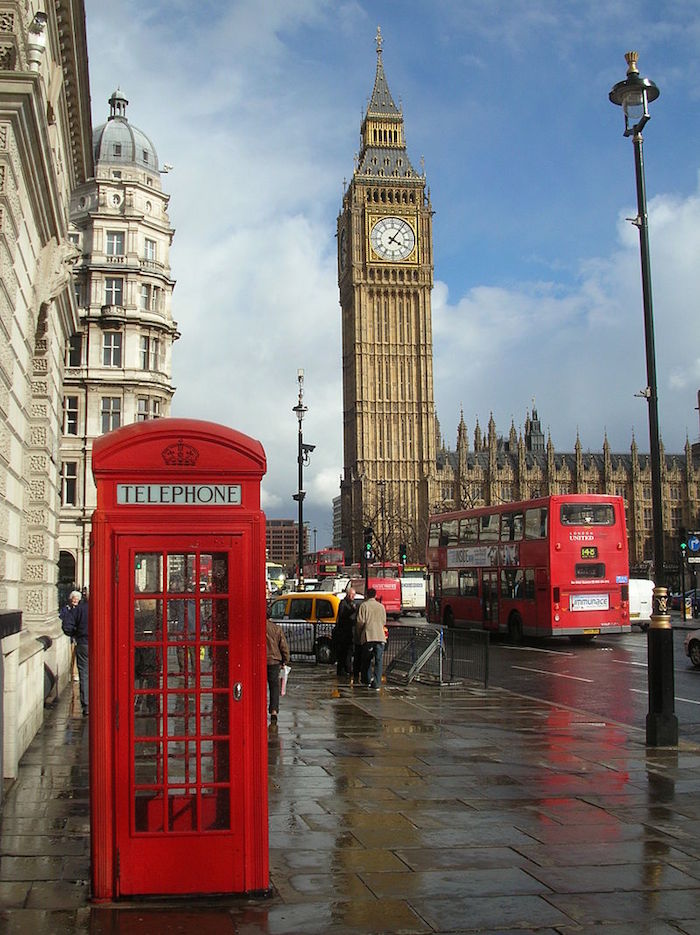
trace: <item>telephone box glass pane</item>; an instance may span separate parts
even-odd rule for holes
[[[162,601],[157,599],[137,599],[134,603],[134,637],[137,642],[160,642],[162,635]]]
[[[189,790],[183,789],[169,790],[168,797],[168,830],[177,832],[197,830],[197,817],[196,813],[197,799],[196,789]]]
[[[162,553],[136,553],[134,561],[134,588],[136,593],[162,593]]]
[[[228,667],[229,659],[228,646],[218,645],[212,645],[202,649],[201,670],[201,684],[203,688],[225,688],[229,685]]]
[[[134,687],[137,692],[162,688],[162,678],[161,651],[160,647],[146,646],[136,646],[134,652]]]
[[[193,592],[198,589],[195,586],[195,554],[169,554],[167,557],[167,591],[173,593],[180,593]]]
[[[134,772],[134,780],[137,785],[160,785],[163,779],[161,770],[162,754],[162,744],[151,741],[134,743],[134,757],[135,761]]]
[[[196,626],[195,603],[194,599],[181,599],[167,599],[167,625],[168,641],[194,640],[196,636]]]
[[[222,830],[230,828],[230,790],[227,786],[220,788],[203,788],[201,793],[202,801],[202,830]]]
[[[228,741],[219,741],[203,740],[200,746],[201,768],[201,782],[227,782],[229,778],[229,758],[228,754],[229,748]]]
[[[197,746],[195,741],[173,741],[168,743],[167,780],[169,785],[180,784],[184,782],[197,782]]]
[[[161,832],[164,830],[163,813],[163,793],[159,791],[135,789],[135,831]]]
[[[229,589],[228,574],[228,557],[226,553],[214,553],[210,554],[202,554],[200,568],[200,589],[215,593],[227,593]],[[206,588],[201,588],[201,583],[203,579],[208,583]],[[208,577],[205,572],[206,569],[211,569]]]

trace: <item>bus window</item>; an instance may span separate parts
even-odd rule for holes
[[[536,508],[525,510],[525,535],[526,539],[543,539],[547,537],[547,526],[548,512],[546,507],[540,507]]]
[[[459,539],[460,543],[475,542],[478,540],[478,522],[476,517],[470,517],[459,520]]]
[[[612,526],[615,522],[614,508],[612,504],[572,503],[563,503],[560,508],[560,520],[562,525],[573,526]]]
[[[521,569],[509,568],[503,568],[501,571],[501,596],[504,598],[517,598],[522,596],[523,571]]]
[[[499,535],[499,514],[495,513],[496,514],[481,515],[480,520],[479,541],[484,542],[494,542],[498,541]]]
[[[535,572],[533,568],[525,568],[524,591],[523,598],[534,600],[535,598]]]
[[[441,523],[432,523],[429,528],[429,535],[428,546],[433,548],[437,548],[440,543],[440,537]]]
[[[458,522],[457,518],[452,520],[447,520],[442,522],[442,531],[441,544],[448,545],[457,544],[458,540]]]
[[[501,596],[505,598],[520,599],[527,599],[531,600],[535,598],[535,589],[534,582],[535,580],[534,569],[530,568],[526,569],[514,569],[504,568],[501,572]]]
[[[516,513],[506,513],[501,515],[501,541],[519,541],[523,539],[524,517],[521,511]]]
[[[467,597],[478,597],[478,572],[475,570],[463,570],[459,572],[459,595]]]
[[[444,571],[442,574],[441,585],[442,595],[448,595],[457,596],[459,592],[458,573],[457,571]]]

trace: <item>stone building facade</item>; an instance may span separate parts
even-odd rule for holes
[[[172,346],[178,335],[171,308],[173,288],[169,256],[174,232],[168,216],[169,195],[163,192],[159,159],[151,139],[127,119],[128,99],[117,89],[109,99],[109,119],[93,130],[94,175],[74,190],[71,203],[71,237],[78,254],[74,269],[74,287],[80,322],[67,348],[63,400],[61,446],[61,489],[59,589],[62,593],[89,583],[89,547],[90,519],[96,505],[96,491],[91,468],[92,444],[97,437],[121,425],[169,415],[174,388],[172,381]]]
[[[641,453],[633,437],[629,452],[612,452],[606,436],[600,452],[584,452],[578,435],[572,452],[556,452],[551,438],[543,433],[537,410],[533,408],[519,433],[512,422],[508,436],[498,435],[492,415],[483,434],[477,419],[471,445],[463,414],[458,425],[456,447],[453,451],[440,439],[437,444],[437,485],[430,511],[439,512],[565,493],[605,493],[623,496],[625,503],[631,569],[637,574],[653,573],[651,474],[649,455]],[[678,561],[680,529],[700,529],[700,458],[693,458],[691,446],[687,440],[683,454],[665,454],[662,444],[662,491],[664,522],[664,555],[671,582]]]
[[[59,514],[59,450],[65,346],[79,323],[71,275],[76,252],[68,237],[71,195],[92,173],[90,98],[84,7],[82,0],[55,0],[51,4],[19,0],[0,0],[0,610],[22,612],[22,632],[7,632],[0,613],[0,644],[2,651],[4,734],[2,774],[13,777],[22,753],[42,723],[46,667],[59,680],[67,678],[68,640],[62,636],[57,613],[56,580]]]

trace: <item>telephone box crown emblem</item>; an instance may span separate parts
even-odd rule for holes
[[[162,455],[165,464],[169,466],[191,466],[195,465],[199,457],[199,451],[193,446],[184,442],[181,438],[176,443],[163,450]]]

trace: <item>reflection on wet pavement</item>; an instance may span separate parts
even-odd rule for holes
[[[643,730],[592,720],[587,714],[518,697],[500,689],[387,685],[377,694],[338,681],[332,668],[297,665],[276,726],[268,733],[271,896],[265,899],[164,899],[94,907],[89,900],[87,725],[75,715],[69,689],[22,760],[20,777],[7,794],[0,824],[0,931],[4,933],[120,935],[304,933],[581,932],[633,933],[700,932],[700,747],[683,743],[678,750],[646,750]]]

